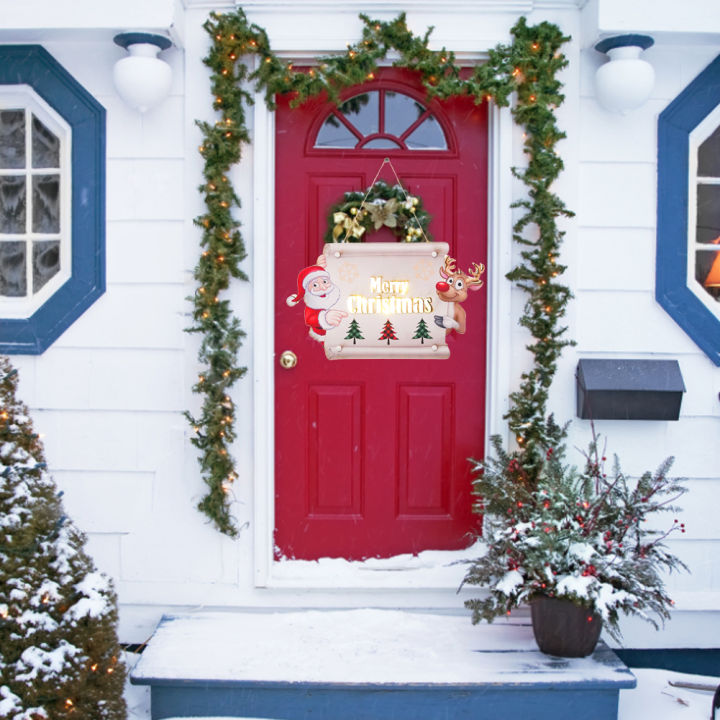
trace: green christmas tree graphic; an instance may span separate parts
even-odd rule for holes
[[[396,340],[398,339],[395,333],[395,330],[389,318],[384,325],[383,331],[381,335],[378,339],[387,340],[387,344],[390,345],[390,340]]]
[[[412,339],[420,339],[422,344],[424,344],[424,339],[432,339],[430,334],[426,322],[425,324],[424,318],[421,318],[416,328],[415,334]]]
[[[348,333],[344,339],[348,340],[352,339],[355,346],[357,339],[361,340],[365,339],[362,334],[358,323],[356,319],[353,319],[350,324],[348,329]]]

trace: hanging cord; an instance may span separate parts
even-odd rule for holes
[[[358,215],[363,211],[368,197],[385,165],[389,165],[395,177],[398,186],[401,190],[405,198],[405,201],[417,225],[421,232],[425,242],[430,242],[421,224],[416,215],[414,206],[410,200],[410,197],[406,191],[389,157],[385,157],[381,164],[365,194],[358,210]],[[349,226],[346,231],[345,235],[342,240],[343,243],[346,242],[351,230],[351,226]]]

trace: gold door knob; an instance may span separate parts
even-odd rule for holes
[[[289,350],[285,350],[280,356],[279,360],[281,367],[288,370],[294,368],[297,364],[298,359],[295,353]]]

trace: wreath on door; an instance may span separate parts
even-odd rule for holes
[[[368,234],[387,226],[399,240],[406,242],[430,242],[432,238],[428,231],[431,217],[424,207],[421,197],[408,194],[400,184],[391,186],[383,181],[377,181],[364,191],[351,191],[345,192],[342,200],[330,208],[328,219],[328,225],[324,238],[324,243],[351,242],[363,242]]]

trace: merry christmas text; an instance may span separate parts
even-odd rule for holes
[[[350,314],[425,314],[433,312],[433,297],[408,297],[410,283],[406,280],[386,280],[381,276],[370,277],[370,293],[374,296],[350,295],[347,299],[347,309]]]

